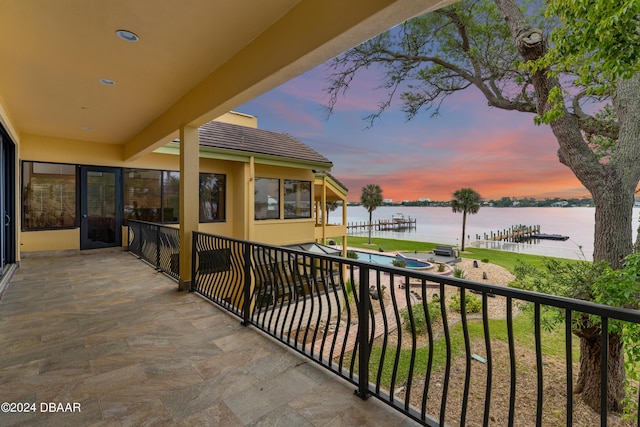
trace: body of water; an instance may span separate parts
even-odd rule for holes
[[[476,215],[467,215],[465,246],[471,246],[566,258],[591,260],[593,255],[595,208],[502,208],[482,207]],[[393,214],[401,213],[417,221],[417,228],[405,231],[372,231],[372,236],[406,240],[421,241],[455,245],[461,245],[462,213],[453,213],[450,207],[426,207],[382,206],[373,211],[373,220],[390,220]],[[535,243],[521,243],[497,242],[478,240],[476,236],[480,236],[522,224],[528,226],[539,225],[543,234],[560,234],[570,237],[565,241],[540,240]],[[348,206],[347,211],[348,222],[367,222],[369,217],[365,208],[360,206]],[[640,208],[634,208],[633,236],[634,242]],[[338,221],[342,214],[340,209],[330,213],[329,222]],[[368,236],[368,231],[363,229],[351,235]]]

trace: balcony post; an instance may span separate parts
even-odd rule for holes
[[[243,293],[243,310],[242,308],[243,321],[241,322],[243,326],[248,326],[250,323],[251,299],[251,295],[252,291],[251,286],[251,257],[252,245],[249,243],[244,243],[244,270]]]
[[[369,267],[359,266],[359,301],[357,309],[358,313],[358,332],[357,336],[358,344],[358,388],[354,393],[362,399],[366,401],[371,394],[369,391],[369,362],[371,349],[369,343],[369,308],[370,304],[369,289]]]
[[[192,255],[192,232],[198,231],[199,221],[199,142],[198,127],[184,126],[180,128],[180,187],[179,198],[180,210],[179,214],[180,230],[180,245],[179,290],[187,290],[191,289]]]
[[[326,205],[327,203],[327,178],[325,174],[322,179],[322,183],[321,208],[321,212],[322,224],[321,222],[322,230],[322,244],[327,244],[327,218],[326,218],[328,210]]]
[[[161,250],[160,239],[160,228],[158,225],[154,225],[151,227],[155,228],[155,241],[156,255],[155,264],[156,270],[161,271],[160,262],[160,254]]]
[[[197,274],[196,270],[197,264],[197,260],[196,258],[198,253],[197,248],[198,237],[196,232],[193,232],[192,235],[191,261],[191,280],[189,288],[189,292],[193,292],[197,289],[197,285],[196,280]]]

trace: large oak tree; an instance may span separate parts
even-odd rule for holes
[[[384,71],[384,87],[388,92],[379,105],[379,110],[366,118],[371,123],[390,106],[392,98],[399,96],[409,120],[424,110],[436,115],[443,101],[453,93],[473,87],[484,95],[490,107],[531,114],[538,123],[547,123],[558,141],[558,160],[570,169],[591,194],[595,204],[594,260],[606,260],[614,268],[621,268],[624,257],[631,253],[634,192],[640,179],[640,75],[637,69],[638,46],[625,46],[638,38],[638,12],[625,10],[628,25],[611,25],[605,31],[616,33],[604,40],[581,40],[591,27],[579,18],[598,22],[619,13],[618,6],[613,7],[605,0],[567,0],[550,2],[569,6],[564,12],[579,11],[570,19],[564,35],[565,49],[583,45],[571,61],[562,62],[563,55],[548,56],[548,36],[553,28],[563,30],[562,20],[544,17],[534,3],[518,6],[514,0],[467,0],[408,21],[344,53],[330,63],[330,110],[360,70],[376,66]],[[600,410],[599,369],[599,328],[576,328],[581,341],[581,367],[576,388],[590,406]],[[609,408],[620,411],[624,379],[620,338],[613,335],[610,340]],[[608,59],[606,53],[623,51],[634,50],[631,57]],[[595,14],[589,7],[602,2],[600,13]],[[594,106],[607,106],[599,112],[594,112]],[[604,30],[596,29],[592,34],[598,34]]]

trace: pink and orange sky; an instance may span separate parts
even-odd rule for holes
[[[257,116],[260,129],[289,133],[331,160],[334,165],[332,172],[349,190],[349,201],[359,201],[362,187],[368,184],[379,184],[383,191],[383,197],[397,202],[425,198],[433,200],[450,200],[454,191],[463,187],[472,187],[486,200],[504,197],[565,198],[590,196],[586,190],[567,167],[559,163],[557,156],[557,143],[548,126],[534,126],[532,114],[504,111],[489,107],[478,90],[470,88],[447,99],[441,108],[439,116],[431,118],[429,112],[421,113],[409,122],[397,103],[377,120],[372,128],[367,128],[363,117],[377,110],[378,103],[384,99],[385,93],[376,89],[382,81],[371,71],[358,75],[344,97],[339,100],[332,115],[328,118],[325,109],[328,100],[325,91],[328,73],[326,66],[320,66],[237,108],[241,112]]]

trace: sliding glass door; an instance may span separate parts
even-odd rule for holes
[[[2,128],[0,128],[0,213],[1,217],[0,224],[0,277],[6,265],[15,262],[15,225],[14,221],[15,207],[15,190],[14,186],[15,178],[15,147]]]

